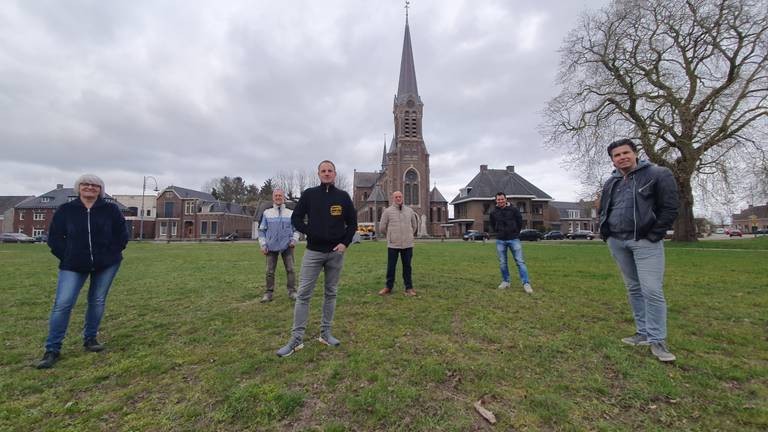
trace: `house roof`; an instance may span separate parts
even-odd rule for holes
[[[370,196],[368,197],[367,202],[385,202],[389,201],[382,189],[379,185],[375,185],[377,186],[374,186],[373,190]]]
[[[0,196],[0,215],[9,209],[14,207],[20,203],[26,200],[35,197],[33,196]]]
[[[566,202],[562,201],[549,201],[549,206],[556,209],[559,213],[560,219],[570,219],[569,210],[583,210],[593,208],[594,204],[592,201]],[[581,215],[580,219],[585,219],[589,218],[590,213],[586,213]]]
[[[733,220],[744,220],[749,219],[753,214],[758,218],[763,219],[768,218],[768,204],[766,205],[751,206],[746,209],[743,209],[740,213],[731,215]]]
[[[173,191],[182,198],[185,199],[195,198],[204,201],[213,202],[217,201],[215,197],[209,193],[198,191],[177,186],[170,186],[166,188],[165,187],[164,191],[172,190]]]
[[[488,169],[486,165],[480,165],[480,171],[467,185],[464,189],[467,193],[461,193],[455,196],[450,204],[479,199],[493,199],[496,193],[500,191],[505,193],[509,197],[531,197],[535,199],[548,200],[552,200],[552,197],[528,181],[518,174],[514,172],[514,166],[509,166],[505,169]]]
[[[447,202],[447,201],[437,188],[436,186],[431,190],[430,195],[430,202]]]
[[[353,187],[373,187],[380,174],[381,173],[375,172],[365,172],[355,171],[353,178]]]
[[[37,209],[48,208],[55,209],[63,204],[76,198],[77,196],[73,188],[67,188],[59,187],[36,197],[28,198],[14,207],[17,209]],[[105,194],[105,199],[116,204],[120,210],[127,210],[126,206],[116,200],[108,194]]]

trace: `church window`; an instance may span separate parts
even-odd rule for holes
[[[437,222],[442,222],[442,208],[438,207],[437,210]]]
[[[404,199],[406,205],[419,205],[419,190],[418,175],[414,169],[410,169],[405,173],[404,180]]]

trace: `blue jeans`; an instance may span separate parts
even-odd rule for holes
[[[80,291],[90,274],[90,286],[88,292],[88,305],[85,316],[83,335],[84,340],[97,336],[100,323],[104,313],[106,298],[112,282],[120,267],[120,263],[102,270],[88,273],[83,273],[64,270],[59,270],[57,290],[55,300],[49,322],[49,331],[45,346],[46,351],[59,352],[68,327],[71,313]]]
[[[665,266],[665,261],[663,241],[653,242],[643,239],[638,241],[632,240],[621,240],[609,237],[607,242],[612,255],[621,270],[628,293],[628,298],[633,314],[636,326],[636,333],[647,336],[649,342],[657,342],[664,341],[667,335],[666,320],[667,309],[663,289],[663,281]]]
[[[516,263],[521,281],[524,284],[529,283],[528,271],[524,261],[522,247],[521,243],[519,239],[514,239],[512,240],[496,240],[496,247],[500,265],[500,269],[503,281],[506,282],[510,282],[510,274],[508,269],[507,250],[509,248]]]

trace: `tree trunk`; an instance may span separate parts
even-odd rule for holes
[[[678,185],[679,197],[679,201],[678,216],[673,225],[674,232],[673,241],[681,241],[690,242],[697,241],[696,229],[694,220],[693,207],[694,202],[691,185],[691,180],[690,176],[684,176],[676,175],[676,180]]]

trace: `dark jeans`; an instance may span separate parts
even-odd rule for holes
[[[280,252],[274,251],[267,252],[266,259],[267,266],[266,271],[266,292],[271,294],[274,290],[275,284],[275,273],[278,260],[278,256],[282,256],[283,261],[287,276],[287,288],[289,293],[295,292],[294,250],[293,248],[288,248]]]
[[[412,279],[412,270],[411,263],[413,252],[413,248],[398,249],[392,248],[388,248],[387,272],[386,279],[386,287],[392,289],[394,286],[395,275],[398,256],[399,253],[403,266],[402,274],[404,282],[405,289],[409,289],[413,288]]]

